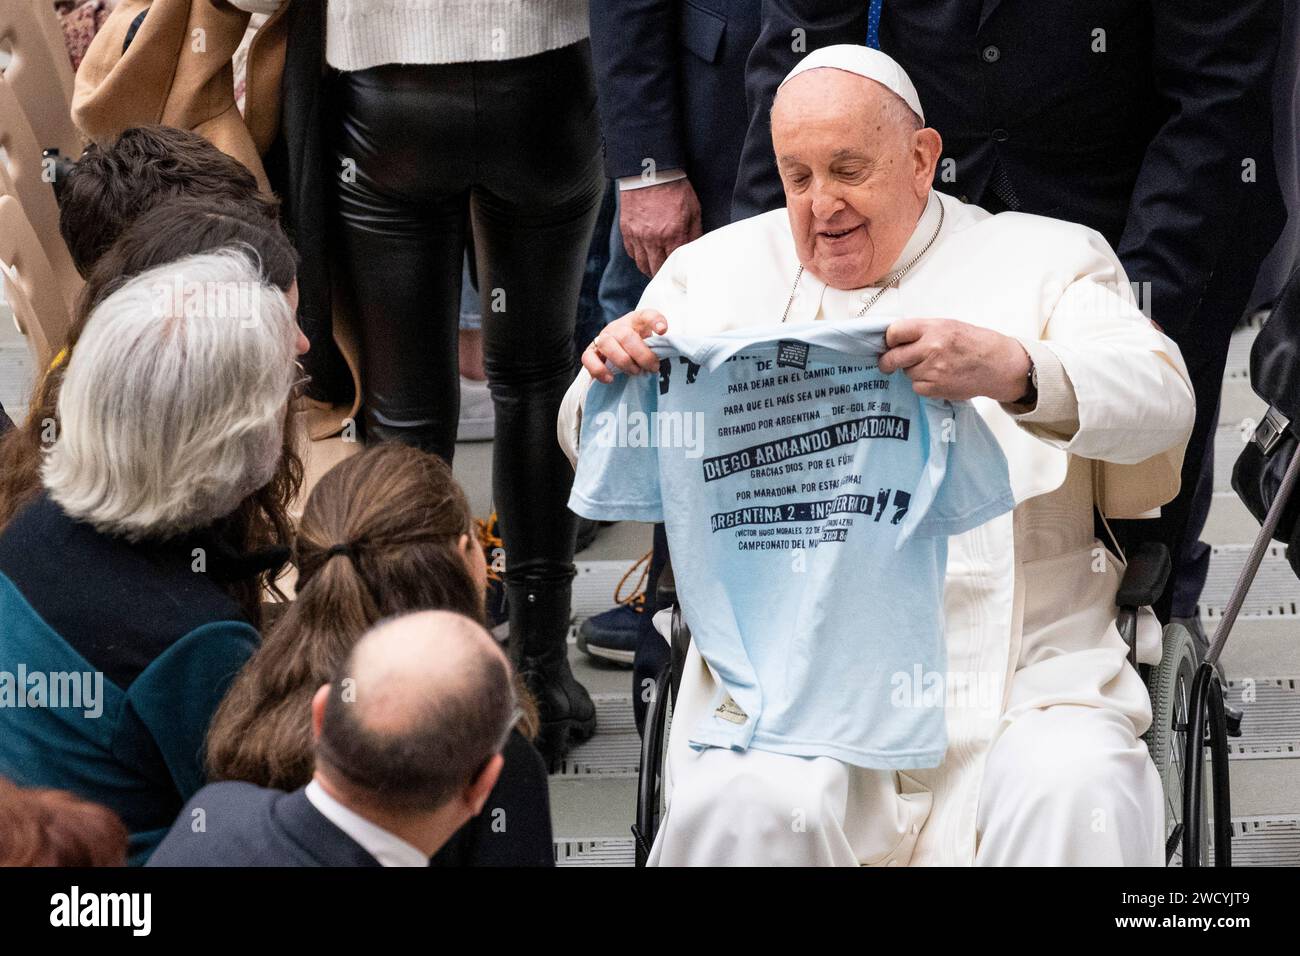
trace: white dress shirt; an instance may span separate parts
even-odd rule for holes
[[[621,177],[617,180],[618,190],[624,191],[640,189],[664,184],[688,178],[685,170],[675,168],[666,170],[658,171],[650,175],[636,175]]]
[[[255,14],[271,15],[277,11],[285,0],[229,0],[231,5],[243,11]]]
[[[430,859],[423,851],[373,823],[342,804],[328,793],[317,780],[312,780],[305,789],[305,796],[319,812],[360,845],[385,867],[427,867]]]

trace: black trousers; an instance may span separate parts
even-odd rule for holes
[[[1146,541],[1162,542],[1169,547],[1173,566],[1169,583],[1153,609],[1163,624],[1172,616],[1187,617],[1194,615],[1209,569],[1211,547],[1200,540],[1212,501],[1214,464],[1214,443],[1231,323],[1226,322],[1206,333],[1204,347],[1186,347],[1184,355],[1196,397],[1196,422],[1185,452],[1179,493],[1172,501],[1162,506],[1160,518],[1137,521],[1111,520],[1110,525],[1126,552]],[[1108,541],[1100,527],[1098,531],[1101,541]]]
[[[359,322],[367,440],[401,440],[452,460],[459,412],[458,311],[467,221],[472,223],[484,335],[485,366],[497,416],[492,488],[508,557],[507,580],[537,584],[567,582],[573,574],[574,517],[566,506],[573,473],[558,445],[555,430],[560,401],[573,377],[575,316],[591,234],[604,189],[596,102],[588,43],[584,42],[538,55],[505,61],[435,65],[390,65],[337,75],[335,144],[340,174],[337,217],[347,277]]]
[[[1179,495],[1161,508],[1161,517],[1149,520],[1109,522],[1126,551],[1147,540],[1163,542],[1169,547],[1173,564],[1170,581],[1153,610],[1164,624],[1172,616],[1186,617],[1195,614],[1209,569],[1211,548],[1200,540],[1212,502],[1214,471],[1214,448],[1226,360],[1232,334],[1244,310],[1259,264],[1269,250],[1251,239],[1248,214],[1237,225],[1243,240],[1234,244],[1216,270],[1216,280],[1209,283],[1196,327],[1177,331],[1172,336],[1180,347],[1196,398],[1196,421],[1185,451]],[[1220,465],[1230,470],[1231,461]]]

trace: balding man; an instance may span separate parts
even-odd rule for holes
[[[311,704],[317,763],[312,783],[292,794],[233,781],[205,786],[190,800],[148,864],[155,866],[427,866],[434,853],[466,822],[481,811],[501,771],[503,744],[517,717],[508,661],[487,632],[478,624],[451,612],[430,610],[385,620],[362,637],[334,679],[319,689]]]
[[[1114,623],[1121,565],[1093,535],[1093,502],[1108,517],[1146,517],[1175,494],[1195,406],[1179,349],[1139,312],[1117,256],[1098,233],[1078,225],[1016,213],[993,215],[930,190],[942,147],[904,70],[879,51],[841,45],[812,52],[790,73],[777,96],[770,125],[787,207],[724,227],[676,251],[649,286],[637,311],[610,324],[589,348],[562,410],[559,439],[579,465],[573,506],[591,517],[612,517],[650,486],[622,474],[622,491],[603,501],[577,499],[599,481],[583,472],[617,456],[584,427],[582,409],[594,382],[659,370],[664,391],[688,371],[661,368],[655,348],[675,335],[716,342],[783,325],[776,364],[803,367],[820,321],[879,332],[878,375],[926,400],[970,401],[1005,456],[1015,507],[949,537],[941,601],[946,668],[937,676],[948,744],[939,759],[892,739],[870,753],[842,739],[844,709],[886,707],[901,675],[847,689],[821,662],[857,630],[862,658],[881,657],[907,635],[879,627],[907,580],[856,576],[854,561],[878,560],[852,515],[818,527],[796,506],[789,514],[819,535],[806,551],[810,563],[838,547],[835,589],[803,577],[803,595],[769,604],[759,629],[779,620],[788,632],[785,664],[764,687],[728,686],[733,662],[709,659],[717,640],[700,628],[728,618],[695,598],[706,580],[723,578],[751,604],[766,600],[745,580],[740,548],[731,561],[700,567],[698,550],[673,541],[673,516],[717,488],[718,467],[697,487],[658,487],[673,452],[660,449],[653,489],[668,525],[680,601],[696,638],[685,664],[667,753],[668,806],[650,860],[659,864],[1160,864],[1164,837],[1162,789],[1141,735],[1152,721],[1148,695]],[[808,396],[783,395],[771,403],[742,389],[705,431],[704,462],[727,436],[780,421],[781,402],[807,402]],[[1148,612],[1139,620],[1139,660],[1159,657],[1159,625]],[[826,714],[821,734],[782,735],[803,709]],[[926,680],[893,706],[931,706],[932,674]],[[833,418],[854,399],[830,398],[800,410]],[[843,460],[810,454],[796,485]],[[769,467],[746,472],[750,489],[773,493]],[[737,511],[714,523],[712,542],[748,513]],[[780,367],[754,388],[780,387]],[[786,517],[772,510],[760,520],[779,527]],[[827,697],[846,702],[839,713],[826,711]],[[822,686],[801,683],[820,667]],[[737,600],[734,619],[753,620]],[[736,703],[762,701],[757,715]]]

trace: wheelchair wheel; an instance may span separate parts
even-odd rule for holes
[[[671,727],[674,699],[675,695],[671,686],[671,663],[664,666],[656,680],[655,698],[648,707],[643,733],[638,780],[636,819],[632,829],[635,847],[635,866],[645,867],[665,810],[666,798],[663,775],[667,743]]]
[[[1202,819],[1197,860],[1184,860],[1182,849],[1184,789],[1188,784],[1185,761],[1192,684],[1199,662],[1199,655],[1192,637],[1182,625],[1172,623],[1164,627],[1162,638],[1162,655],[1159,665],[1150,669],[1147,680],[1153,715],[1152,725],[1144,737],[1160,776],[1165,804],[1166,861],[1169,866],[1194,866],[1206,864],[1209,854],[1210,774],[1204,773],[1199,783],[1202,789]]]

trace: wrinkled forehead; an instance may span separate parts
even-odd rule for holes
[[[879,82],[845,71],[832,68],[818,68],[794,76],[779,89],[771,113],[771,130],[774,141],[781,143],[778,152],[799,151],[801,145],[827,138],[842,140],[842,144],[859,146],[893,139],[895,130],[905,128],[904,120],[915,116],[904,100]]]

